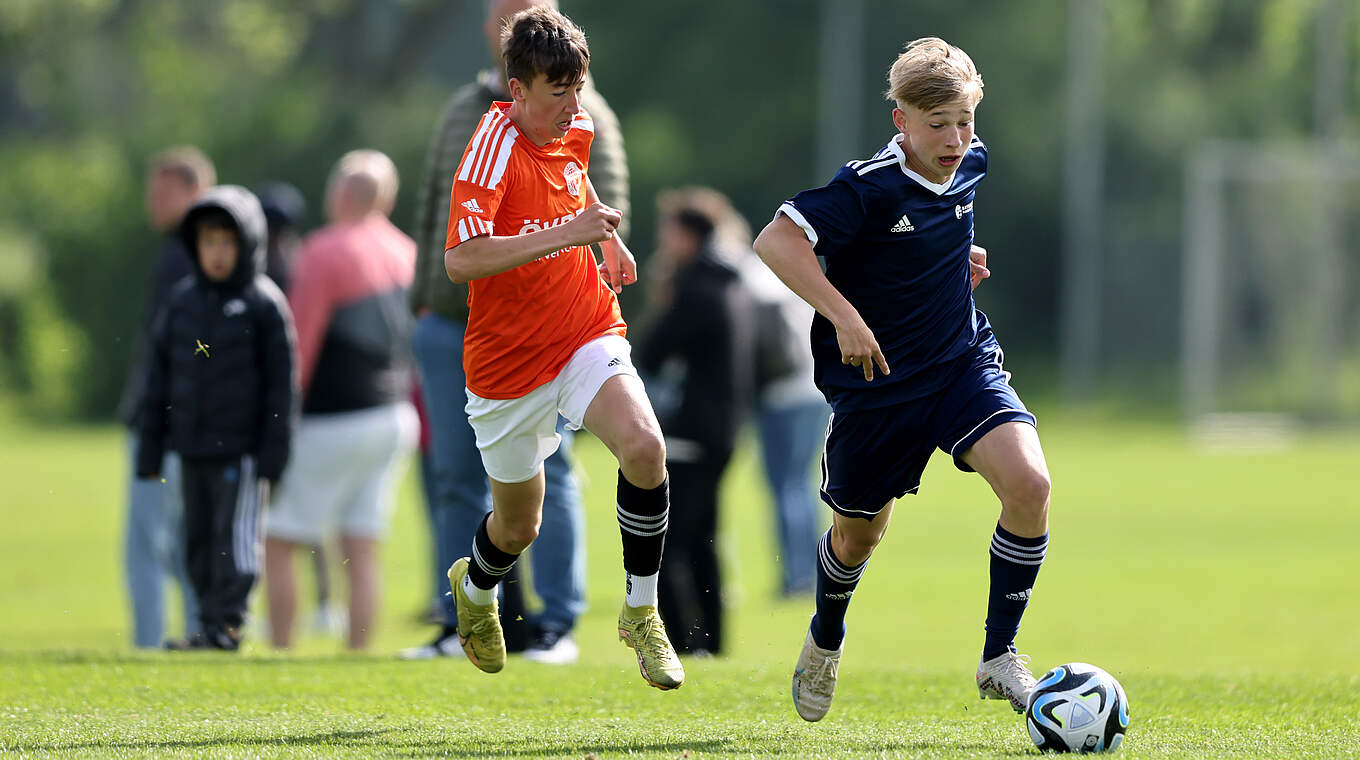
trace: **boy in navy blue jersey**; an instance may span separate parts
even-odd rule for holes
[[[959,469],[981,473],[1001,500],[1001,515],[991,541],[991,580],[984,646],[976,677],[981,697],[1006,701],[1022,713],[1035,680],[1012,644],[1047,546],[1049,476],[1032,417],[1010,386],[1001,349],[984,314],[973,305],[972,290],[988,274],[985,251],[973,245],[973,200],[987,165],[987,149],[974,135],[974,113],[982,95],[982,80],[968,54],[936,37],[912,41],[893,65],[888,78],[896,135],[871,159],[846,163],[827,186],[801,192],[783,205],[755,242],[757,253],[786,284],[818,311],[811,330],[816,382],[834,409],[827,431],[821,497],[833,510],[833,525],[819,543],[816,611],[793,677],[794,706],[804,720],[819,721],[829,710],[843,647],[845,612],[869,558],[886,531],[894,500],[918,490],[925,465],[936,447],[950,454]]]

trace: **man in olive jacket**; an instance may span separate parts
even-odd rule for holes
[[[414,236],[418,254],[415,279],[411,289],[411,305],[418,318],[413,343],[431,435],[432,502],[429,506],[436,554],[435,578],[443,629],[430,644],[405,650],[402,656],[413,659],[463,655],[456,631],[456,611],[444,577],[449,566],[464,554],[480,521],[491,508],[489,487],[464,408],[466,400],[461,348],[468,318],[467,285],[453,283],[445,272],[444,257],[452,185],[460,159],[478,123],[493,101],[509,99],[500,50],[500,24],[523,8],[546,3],[542,0],[495,0],[490,4],[484,29],[495,65],[455,92],[439,122],[428,151],[424,176],[418,191]],[[532,583],[545,608],[531,620],[524,656],[543,663],[564,664],[576,661],[576,645],[569,634],[585,605],[584,521],[580,496],[572,474],[570,436],[558,422],[563,445],[545,463],[546,490],[540,536],[531,553]],[[626,237],[629,204],[626,159],[618,119],[588,78],[580,104],[593,117],[596,129],[590,159],[589,177],[602,202],[624,213],[617,233]],[[507,646],[514,650],[513,627],[506,625]],[[518,586],[508,582],[501,587],[516,595]],[[516,605],[510,599],[501,612],[513,611]]]

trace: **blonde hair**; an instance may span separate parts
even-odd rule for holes
[[[199,148],[189,145],[182,145],[164,149],[153,155],[148,163],[149,173],[169,173],[175,175],[184,185],[201,191],[216,185],[216,174],[214,164]]]
[[[926,37],[909,42],[890,68],[885,96],[900,107],[909,106],[930,112],[944,104],[976,93],[976,100],[981,100],[983,93],[983,80],[971,58],[962,50],[937,37]]]
[[[389,157],[380,151],[369,149],[358,149],[344,154],[332,170],[328,183],[332,188],[342,182],[356,204],[369,207],[388,215],[394,207],[400,180],[395,165]]]

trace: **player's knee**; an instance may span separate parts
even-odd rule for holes
[[[844,564],[851,566],[857,566],[868,560],[884,535],[881,531],[849,531],[833,532],[834,550],[837,558]]]
[[[1050,500],[1051,482],[1047,473],[1035,470],[1027,473],[1021,478],[1008,486],[1004,505],[1015,514],[1028,520],[1039,520],[1046,519]]]
[[[520,522],[507,525],[502,538],[509,546],[498,547],[510,554],[519,554],[529,547],[538,536],[541,520],[525,520]]]
[[[664,440],[658,431],[642,427],[638,427],[625,436],[620,442],[617,454],[621,470],[631,483],[641,488],[653,488],[660,485],[665,476],[666,451]]]

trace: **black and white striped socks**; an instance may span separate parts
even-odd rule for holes
[[[492,543],[487,530],[490,512],[480,522],[474,538],[468,573],[463,584],[464,592],[473,603],[482,606],[489,605],[495,598],[497,585],[501,577],[510,571],[519,555],[504,552]]]
[[[628,482],[620,471],[618,476],[617,495],[617,515],[622,538],[624,568],[626,573],[626,604],[631,607],[654,606],[657,602],[657,581],[668,523],[669,505],[669,478],[654,489],[642,489]]]

